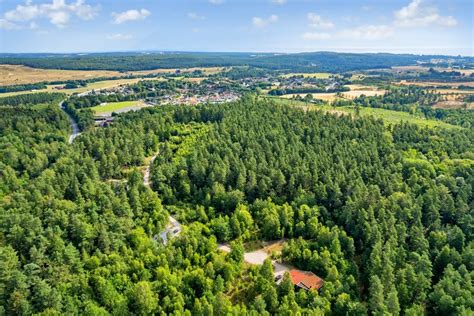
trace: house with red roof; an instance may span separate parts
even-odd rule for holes
[[[318,290],[323,286],[324,282],[321,278],[317,276],[313,273],[308,271],[304,271],[296,269],[292,269],[290,272],[290,278],[293,284],[299,288],[306,290],[312,290],[310,289]]]

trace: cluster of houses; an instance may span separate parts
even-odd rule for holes
[[[203,95],[194,95],[192,96],[183,94],[171,96],[172,95],[167,95],[159,99],[159,104],[168,104],[181,105],[179,104],[194,105],[204,103],[221,103],[235,101],[241,96],[235,92],[229,91],[224,92],[219,92],[211,93]]]

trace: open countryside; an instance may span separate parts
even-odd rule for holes
[[[124,315],[249,316],[312,315],[429,316],[474,315],[474,240],[472,230],[474,203],[474,59],[471,31],[474,18],[470,4],[463,0],[317,1],[200,1],[8,0],[0,3],[0,315]]]

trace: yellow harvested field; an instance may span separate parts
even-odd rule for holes
[[[369,96],[375,96],[384,95],[386,91],[382,90],[350,90],[352,91],[344,92],[342,94],[344,98],[353,99],[362,95]]]
[[[417,65],[413,65],[411,66],[395,66],[391,67],[392,70],[400,72],[409,72],[407,71],[414,72],[424,72],[429,70],[429,68],[423,66]]]
[[[147,80],[161,80],[158,78],[135,78],[133,79],[125,79],[107,80],[99,81],[87,84],[87,86],[73,89],[61,89],[63,85],[47,85],[47,88],[43,89],[14,92],[2,93],[1,92],[0,97],[5,97],[24,94],[40,92],[60,92],[69,95],[76,93],[81,93],[92,90],[97,90],[108,89],[116,87],[123,85],[136,83],[140,81]]]
[[[123,77],[131,75],[139,76],[142,75],[175,73],[177,69],[159,69],[143,71],[124,72],[95,70],[72,70],[44,69],[34,68],[21,65],[14,65],[0,64],[0,86],[15,85],[44,82],[75,80],[83,80],[97,78]],[[201,68],[189,68],[181,69],[181,73],[189,73],[198,70],[202,70],[206,74],[212,74],[217,73],[223,70],[223,67],[205,67]]]
[[[474,87],[474,81],[464,82],[427,82],[423,81],[419,82],[409,82],[405,80],[401,80],[398,84],[402,85],[406,85],[425,86],[444,86],[457,87],[461,85],[470,87]]]
[[[474,90],[468,90],[450,89],[435,89],[434,91],[441,94],[452,94],[459,95],[474,94]]]
[[[370,86],[358,84],[348,84],[350,85],[345,85],[350,88],[351,91],[375,91],[379,89],[375,86]]]
[[[460,109],[464,108],[465,102],[460,101],[456,101],[452,100],[453,101],[440,101],[433,105],[433,108],[440,109]],[[467,109],[474,109],[474,102],[469,102],[471,103],[467,103]]]
[[[336,99],[335,93],[314,93],[312,94],[314,99],[318,99],[326,101],[332,101]],[[280,97],[290,99],[297,96],[304,98],[306,94],[285,94],[287,95],[283,95]]]
[[[435,67],[434,69],[437,71],[454,71],[459,72],[463,74],[468,76],[474,73],[474,69],[459,69],[447,68]]]
[[[379,90],[375,87],[371,86],[359,85],[347,85],[352,90],[341,93],[343,99],[353,99],[362,95],[369,96],[375,96],[382,95],[387,91],[383,90]],[[317,99],[329,102],[331,102],[337,99],[336,93],[313,93],[312,95],[314,99]],[[291,98],[295,97],[299,95],[300,97],[304,98],[306,94],[288,94],[281,96],[284,98]]]
[[[0,85],[12,85],[53,81],[80,80],[104,77],[109,77],[122,76],[125,74],[115,71],[97,71],[69,70],[47,69],[43,69],[33,68],[21,65],[10,65],[0,64]]]

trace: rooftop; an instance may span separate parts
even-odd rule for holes
[[[294,269],[290,271],[290,275],[292,283],[297,286],[303,289],[307,290],[314,289],[318,290],[323,286],[324,282],[324,281],[313,273],[311,272]]]

